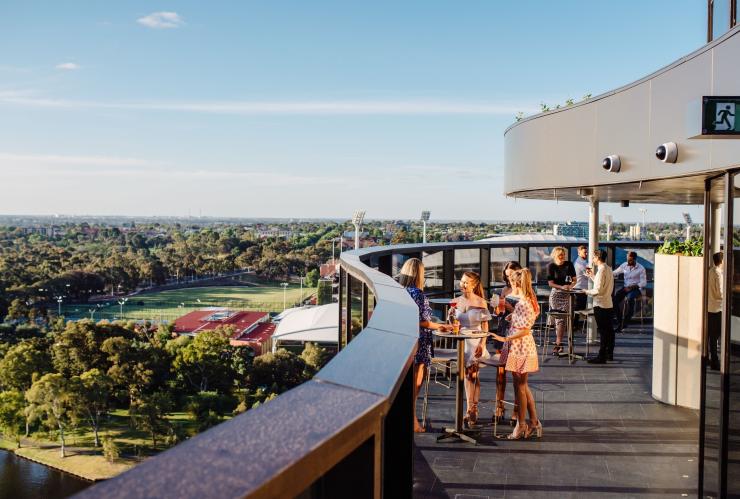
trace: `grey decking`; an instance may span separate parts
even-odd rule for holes
[[[653,400],[650,395],[652,332],[647,326],[644,332],[617,335],[615,361],[605,365],[590,365],[580,361],[571,367],[565,359],[547,358],[539,373],[532,376],[530,385],[545,393],[544,436],[541,441],[505,441],[492,439],[488,429],[478,446],[460,442],[435,443],[439,427],[452,424],[454,409],[454,390],[431,384],[430,413],[433,432],[416,436],[414,497],[451,497],[456,498],[491,497],[672,497],[696,496],[697,464],[698,412],[664,405]],[[493,368],[483,371],[482,400],[492,400],[495,390]],[[482,407],[481,420],[490,419],[492,405]],[[512,386],[509,378],[507,399],[512,400]],[[499,427],[505,432],[511,431],[508,427]]]

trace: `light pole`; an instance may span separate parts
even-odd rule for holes
[[[426,210],[421,212],[421,219],[423,226],[423,233],[422,244],[426,244],[427,240],[426,235],[426,225],[430,218],[430,211]]]
[[[303,305],[303,286],[304,278],[302,275],[300,278],[300,305]]]
[[[684,220],[686,224],[686,240],[688,241],[690,238],[691,229],[692,221],[691,215],[686,212],[682,214]]]
[[[124,298],[126,297],[120,299],[116,302],[119,304],[120,308],[120,316],[122,320],[123,318],[123,306],[128,300],[128,298]]]
[[[61,295],[56,297],[56,300],[58,304],[58,316],[61,316],[61,305],[63,301],[63,297]]]
[[[354,225],[355,233],[355,244],[354,248],[355,250],[360,248],[360,233],[365,214],[365,210],[358,210],[353,214],[352,223]]]
[[[288,284],[287,282],[284,282],[280,284],[283,288],[284,292],[284,306],[283,310],[285,310],[287,306],[286,305],[287,301],[286,300],[286,295]]]

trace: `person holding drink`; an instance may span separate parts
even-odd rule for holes
[[[456,298],[450,305],[454,304],[455,317],[459,322],[459,328],[476,331],[488,332],[488,322],[491,318],[479,275],[474,272],[465,272],[460,281],[460,289],[462,296]],[[465,340],[465,388],[467,407],[466,415],[463,421],[469,428],[477,423],[480,392],[480,385],[479,370],[481,366],[480,360],[490,358],[490,354],[486,348],[486,337]]]
[[[531,272],[526,268],[512,273],[511,282],[513,290],[512,295],[519,298],[512,314],[506,318],[510,320],[510,333],[506,338],[493,333],[493,337],[505,343],[501,356],[501,361],[505,366],[505,370],[511,372],[513,377],[515,390],[517,423],[513,432],[506,438],[511,439],[529,438],[532,434],[539,438],[543,433],[542,425],[538,418],[534,397],[528,386],[528,375],[539,370],[537,348],[531,330],[540,311],[536,295],[532,287]],[[526,424],[526,415],[528,411],[531,423]]]
[[[551,253],[552,262],[547,267],[547,276],[548,284],[551,288],[549,303],[550,310],[554,312],[571,312],[570,307],[570,295],[566,292],[572,289],[575,285],[574,279],[576,276],[575,268],[571,262],[567,260],[567,251],[564,247],[558,246],[553,249]],[[552,350],[553,355],[559,355],[563,350],[562,344],[562,339],[566,329],[567,318],[555,318],[556,342]],[[551,326],[553,319],[547,317]]]
[[[511,261],[506,263],[503,269],[503,278],[505,285],[499,296],[493,295],[491,299],[491,305],[494,309],[496,314],[499,318],[497,333],[502,337],[506,337],[509,324],[505,317],[512,313],[517,302],[517,298],[512,295],[513,291],[510,280],[513,273],[523,267],[516,261]],[[494,417],[498,423],[505,417],[505,407],[504,402],[506,386],[506,372],[502,364],[497,368],[496,389],[496,403]],[[503,349],[504,343],[498,341],[494,341],[494,345],[499,352]],[[514,414],[518,410],[516,404],[514,407]]]
[[[411,258],[404,263],[398,278],[399,284],[405,288],[418,307],[419,311],[419,330],[418,347],[414,362],[413,374],[414,384],[414,432],[418,433],[426,431],[419,423],[416,413],[416,402],[433,355],[433,330],[449,331],[453,329],[449,325],[432,322],[432,312],[428,299],[423,291],[424,285],[424,266],[419,258]]]

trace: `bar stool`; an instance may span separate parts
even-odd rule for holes
[[[546,355],[549,344],[549,337],[550,333],[555,327],[555,319],[561,319],[568,320],[569,316],[568,312],[552,310],[546,313],[547,319],[544,330],[544,341],[542,353],[541,362],[543,362]]]
[[[586,356],[589,357],[590,347],[590,343],[588,337],[588,326],[594,316],[594,312],[593,308],[588,308],[590,309],[579,310],[575,312],[581,319],[581,331],[584,335],[585,340],[586,344]]]

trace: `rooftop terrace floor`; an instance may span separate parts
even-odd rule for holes
[[[491,429],[484,429],[478,445],[450,440],[437,444],[436,439],[442,427],[454,425],[454,390],[430,382],[429,410],[432,430],[415,436],[414,497],[482,498],[552,497],[680,497],[684,494],[695,497],[697,492],[698,411],[669,406],[653,400],[650,393],[652,345],[652,327],[645,326],[616,336],[615,361],[604,365],[591,365],[581,360],[570,366],[566,358],[546,357],[539,372],[530,376],[530,386],[534,389],[544,429],[543,439],[528,441],[508,441],[493,438]],[[495,397],[495,369],[482,369],[482,403]],[[479,421],[490,421],[493,405],[488,403],[482,407]],[[513,388],[509,374],[506,399],[513,400]],[[510,433],[512,427],[499,425],[499,433]],[[539,390],[544,392],[545,407],[541,407]],[[507,420],[511,411],[507,405]]]

